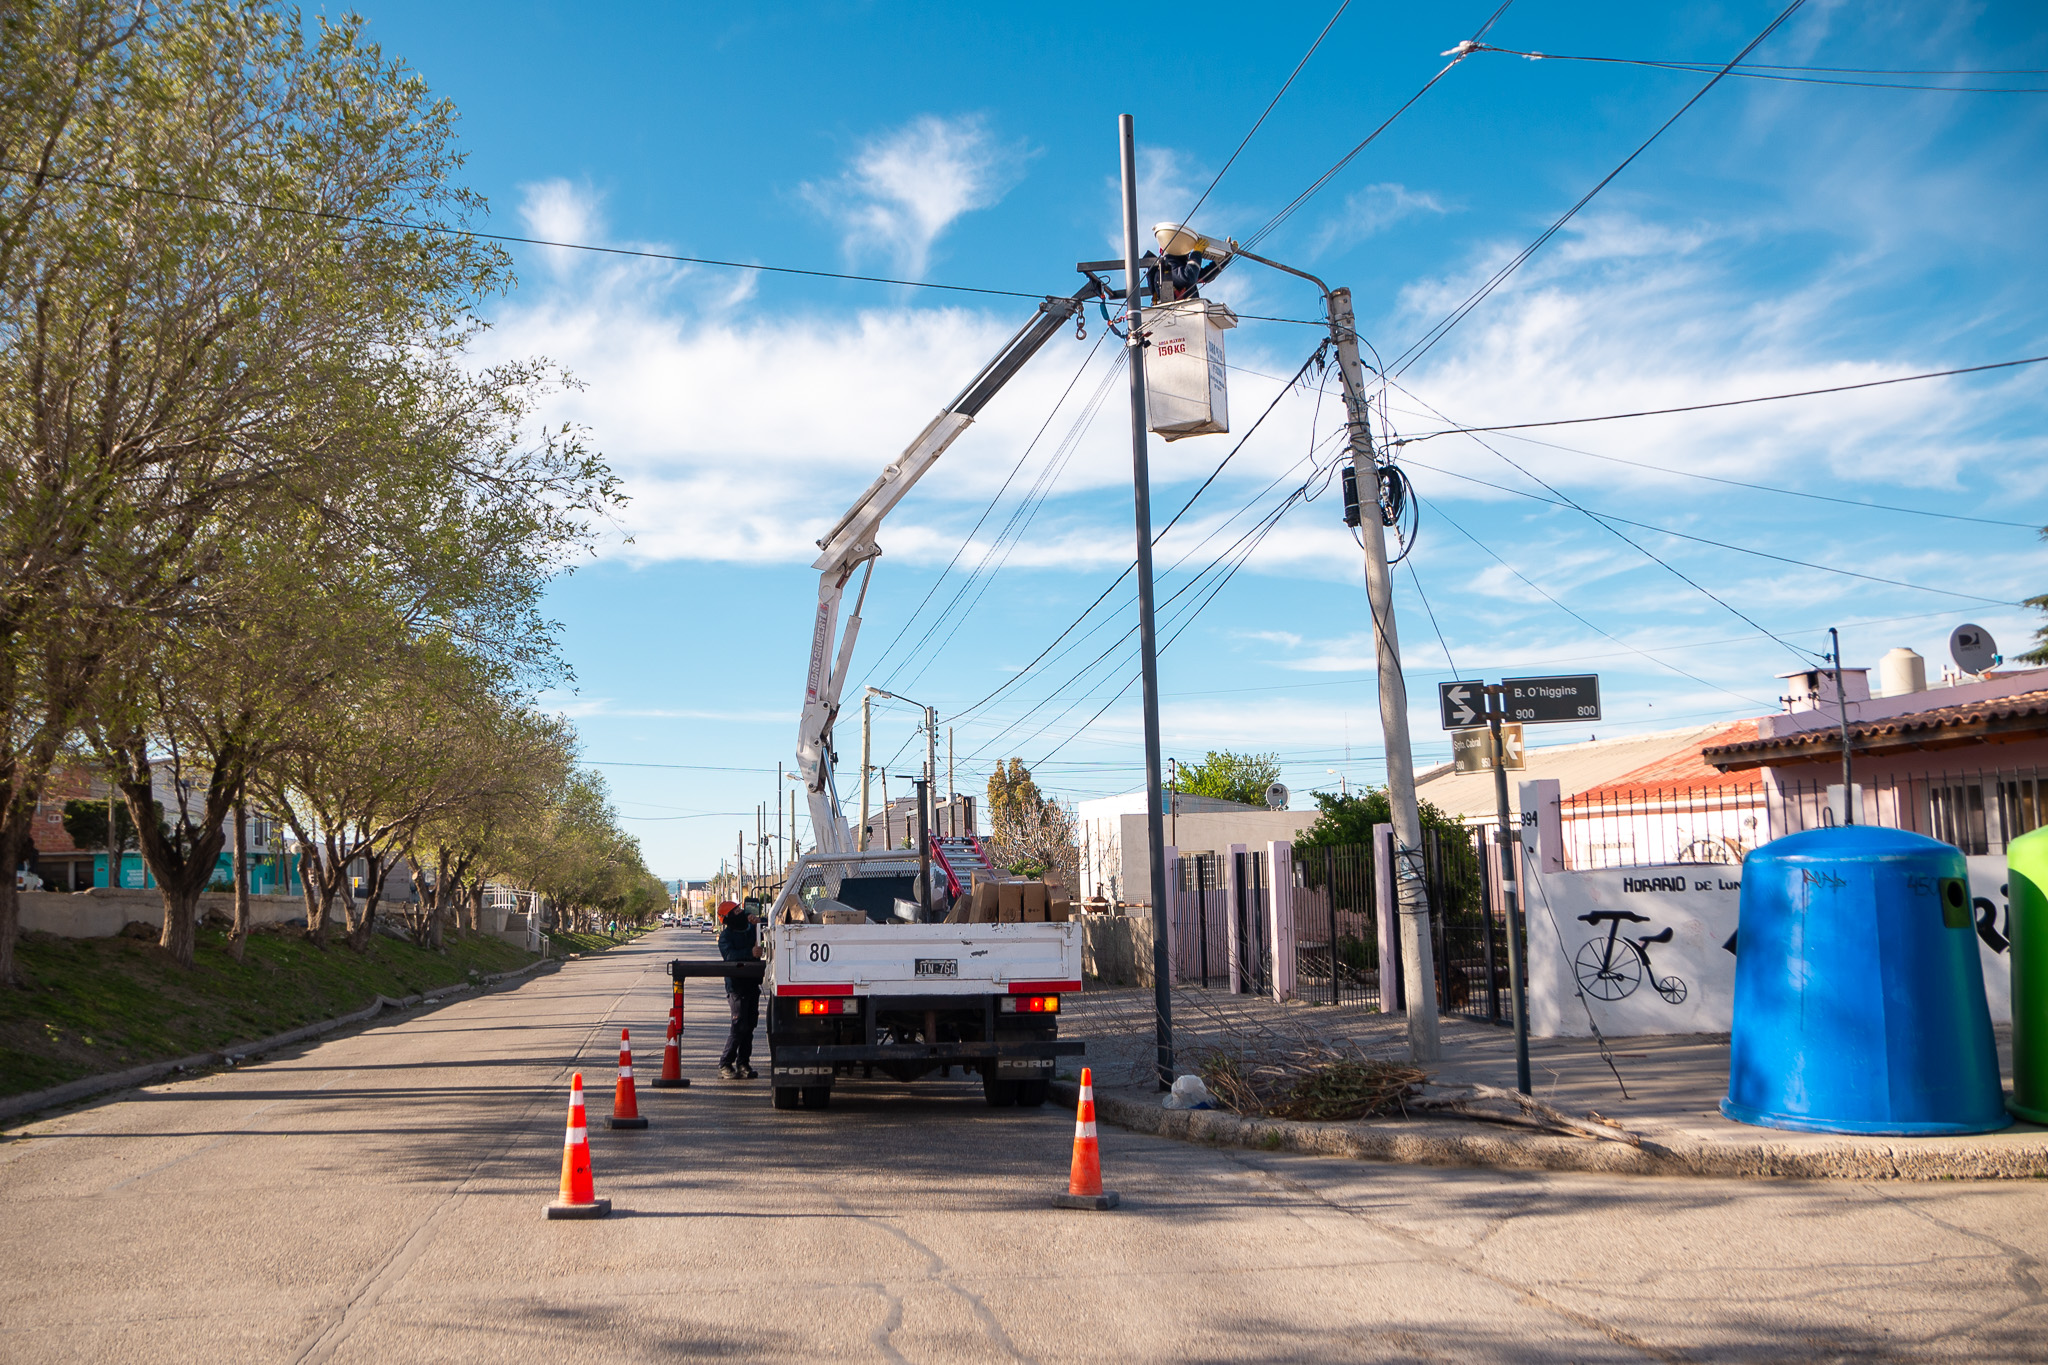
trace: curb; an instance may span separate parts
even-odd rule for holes
[[[1325,1123],[1246,1118],[1220,1110],[1169,1110],[1095,1087],[1097,1117],[1131,1131],[1195,1142],[1417,1165],[1690,1177],[1895,1180],[2048,1178],[2048,1132],[2023,1143],[1971,1146],[1966,1139],[1880,1139],[1796,1148],[1764,1141],[1745,1143],[1628,1143],[1501,1131],[1493,1126],[1448,1117]],[[1078,1104],[1078,1084],[1062,1080],[1053,1082],[1052,1095],[1067,1104]]]
[[[365,1008],[268,1037],[117,1072],[85,1077],[39,1091],[0,1099],[0,1122],[115,1091],[147,1085],[182,1072],[194,1071],[285,1047],[374,1018],[385,1010],[437,1005],[469,991],[486,990],[509,979],[531,975],[546,967],[560,968],[559,960],[541,959],[524,968],[481,976],[476,983],[463,983],[397,999],[377,994]]]

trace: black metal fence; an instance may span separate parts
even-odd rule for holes
[[[1753,848],[1783,835],[1842,822],[1844,800],[1838,776],[1830,775],[1699,787],[1645,785],[1603,789],[1564,799],[1558,809],[1566,866],[1573,870],[1650,865],[1740,863]],[[1942,768],[1915,774],[1859,775],[1860,803],[1853,822],[1912,831],[1951,844],[1970,855],[2001,854],[2012,839],[2048,823],[2048,772],[2038,768]]]
[[[1173,947],[1176,980],[1184,984],[1219,986],[1228,985],[1229,931],[1234,910],[1227,893],[1224,863],[1226,855],[1206,852],[1180,855],[1177,860],[1174,906]]]
[[[1267,896],[1269,882],[1266,853],[1246,851],[1234,854],[1233,910],[1237,944],[1236,983],[1238,992],[1265,995],[1271,994],[1273,958]]]
[[[1499,878],[1498,847],[1480,827],[1453,831],[1426,828],[1423,835],[1424,881],[1431,912],[1432,942],[1440,1012],[1499,1022],[1509,1017],[1507,927],[1497,885]]]
[[[1296,848],[1293,860],[1293,901],[1296,932],[1295,965],[1297,998],[1319,1004],[1357,1003],[1383,1010],[1389,1007],[1383,995],[1374,859],[1370,844]]]

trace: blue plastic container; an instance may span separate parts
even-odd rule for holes
[[[1856,825],[1798,833],[1770,842],[1751,853],[1742,867],[1729,1092],[1720,1111],[1739,1122],[1784,1129],[1867,1134],[1934,1135],[1992,1131],[2008,1124],[1972,917],[1965,859],[1956,848],[1909,832]]]

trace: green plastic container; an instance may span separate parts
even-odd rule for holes
[[[2007,852],[2014,1089],[2007,1107],[2018,1119],[2048,1125],[2048,828],[2041,828],[2010,841]]]

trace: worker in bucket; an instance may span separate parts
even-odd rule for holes
[[[760,985],[758,979],[727,976],[725,986],[731,1019],[727,1041],[720,1059],[719,1075],[726,1079],[754,1079],[758,1074],[751,1064],[751,1049],[759,1014]],[[748,962],[762,957],[757,932],[751,918],[741,906],[731,902],[723,902],[719,907],[723,924],[717,943],[721,958],[727,962]]]

